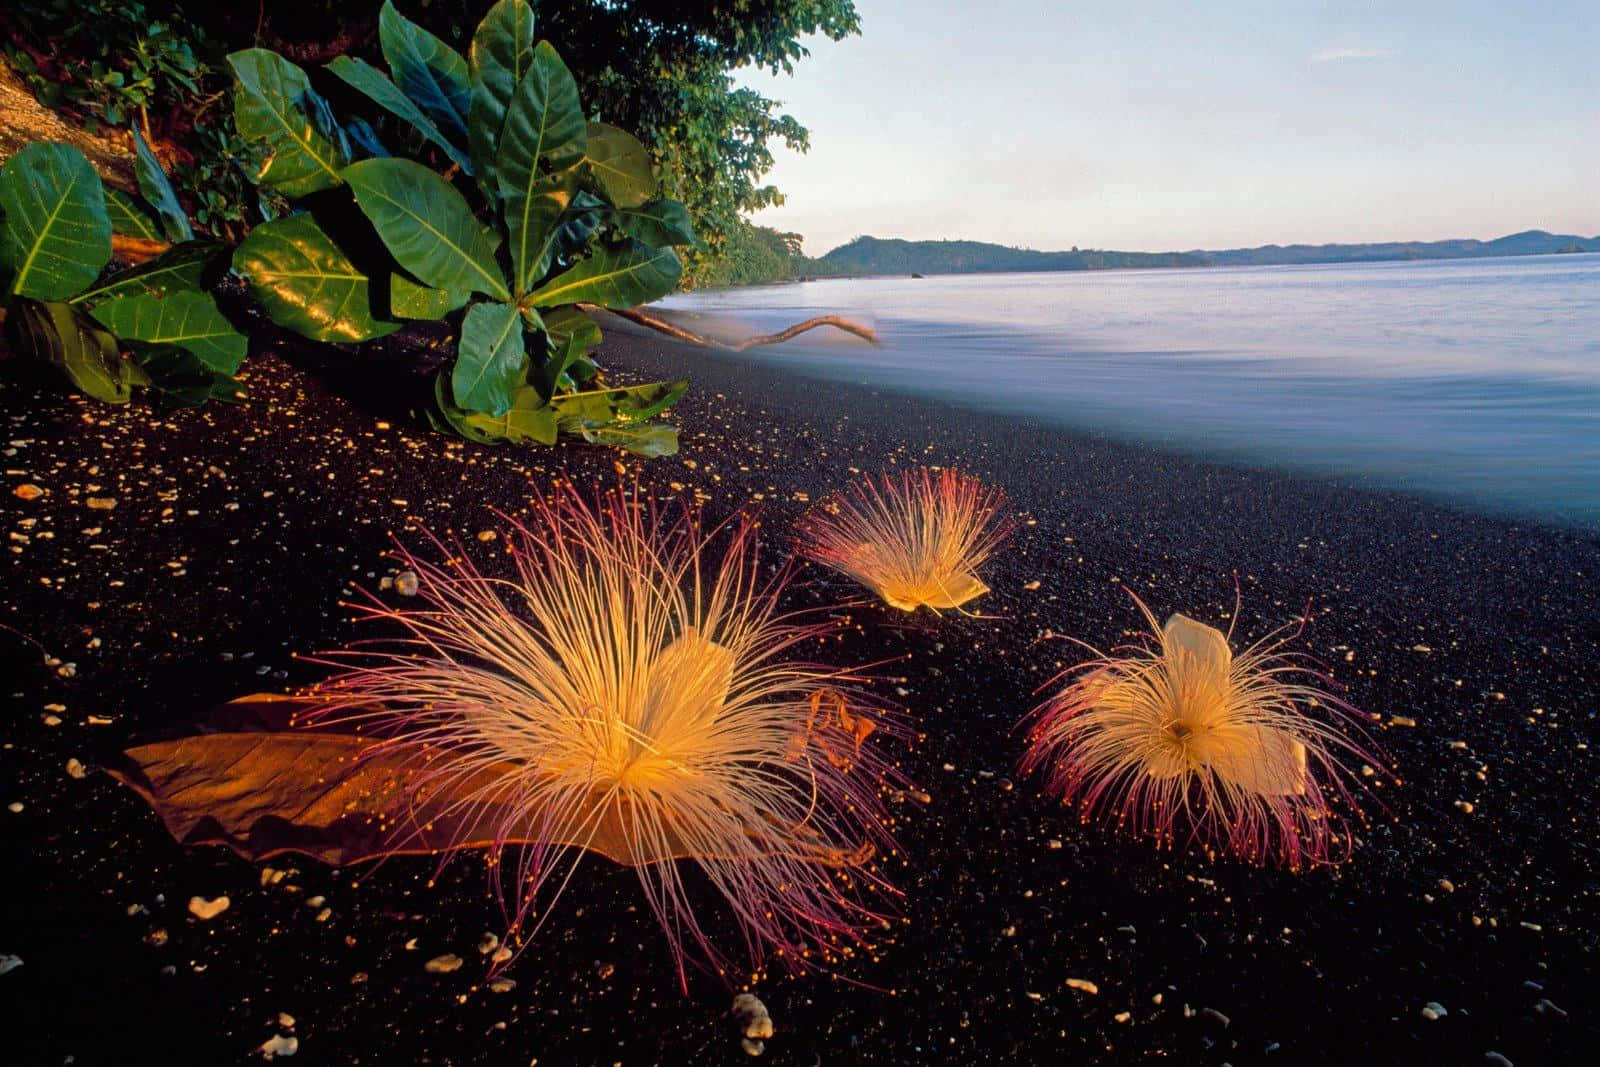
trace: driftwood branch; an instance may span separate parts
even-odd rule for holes
[[[831,326],[862,338],[875,346],[881,343],[875,332],[870,328],[835,315],[818,316],[791,326],[775,334],[758,335],[736,343],[731,343],[699,335],[653,315],[636,309],[602,308],[598,305],[580,304],[580,308],[587,311],[604,310],[627,320],[660,332],[681,341],[698,346],[738,352],[761,346],[785,342],[800,334],[821,326]]]

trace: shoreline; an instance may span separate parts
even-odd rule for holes
[[[1056,273],[1150,272],[1224,270],[1250,270],[1282,267],[1301,268],[1344,266],[1369,266],[1394,263],[1421,263],[1533,258],[1600,254],[1600,249],[1570,249],[1545,252],[1512,252],[1484,255],[1386,257],[1367,259],[1312,260],[1272,263],[1205,263],[1168,265],[1026,268],[962,271],[925,270],[920,272],[898,272],[859,274],[814,274],[782,279],[700,287],[672,294],[679,295],[804,284],[827,281],[892,279],[907,280],[937,277]],[[1197,253],[1137,253],[1156,255],[1177,255],[1198,254]]]
[[[250,691],[283,689],[316,676],[293,657],[359,636],[338,605],[353,584],[378,587],[388,536],[414,517],[467,543],[558,475],[588,485],[637,475],[646,487],[701,496],[711,522],[744,505],[761,509],[767,559],[782,560],[793,520],[829,490],[893,463],[955,464],[1005,488],[1023,526],[988,570],[982,618],[912,618],[863,607],[835,651],[843,663],[898,659],[878,691],[905,705],[921,737],[896,757],[931,801],[896,813],[904,854],[891,865],[902,923],[837,976],[768,974],[756,987],[778,1026],[771,1062],[926,1062],[1183,1056],[1195,1062],[1479,1062],[1492,1050],[1519,1064],[1577,1059],[1600,1035],[1587,1003],[1600,937],[1587,889],[1595,878],[1595,707],[1600,706],[1600,539],[1571,530],[1450,509],[1405,495],[1205,461],[863,386],[819,382],[739,357],[632,334],[608,320],[601,361],[628,380],[690,376],[690,392],[668,416],[682,429],[679,456],[644,462],[599,449],[484,449],[429,433],[362,388],[383,359],[261,353],[245,365],[256,406],[173,415],[5,391],[7,528],[13,532],[0,619],[75,666],[69,677],[3,630],[11,724],[3,781],[24,810],[4,817],[17,900],[0,948],[25,962],[0,980],[21,1062],[107,1062],[154,1038],[172,1063],[240,1060],[269,1035],[278,1011],[295,1015],[303,1053],[318,1061],[744,1062],[721,982],[696,974],[685,998],[631,873],[587,861],[534,950],[512,969],[513,994],[484,992],[475,942],[499,921],[479,860],[455,862],[429,887],[435,863],[397,859],[359,877],[297,860],[293,894],[222,850],[177,848],[138,800],[100,774],[68,775],[69,757],[92,765],[131,736]],[[1238,636],[1252,640],[1313,603],[1304,648],[1331,664],[1352,703],[1382,717],[1373,734],[1402,778],[1347,867],[1294,875],[1153,847],[1049,805],[1014,769],[1034,689],[1075,658],[1049,632],[1109,647],[1138,621],[1127,588],[1162,616],[1177,610],[1215,623],[1233,613],[1236,579],[1243,599]],[[811,604],[852,598],[849,586],[808,567],[793,596]],[[187,915],[187,898],[225,894],[233,907],[209,924]],[[448,951],[469,961],[455,975],[424,974],[423,962]],[[10,494],[24,480],[47,490],[27,504]],[[318,922],[310,897],[326,896],[332,917]],[[1429,1022],[1418,1013],[1431,1000],[1451,1014]]]

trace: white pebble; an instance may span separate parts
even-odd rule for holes
[[[23,960],[18,956],[11,954],[0,954],[0,975],[3,975],[23,965]]]
[[[292,1057],[298,1052],[298,1038],[292,1035],[275,1035],[262,1043],[258,1050],[264,1059],[271,1060],[278,1057]]]
[[[1447,1010],[1441,1005],[1436,1002],[1428,1002],[1421,1010],[1421,1014],[1422,1018],[1428,1021],[1435,1021],[1448,1015]]]

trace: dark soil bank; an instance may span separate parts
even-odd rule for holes
[[[1212,465],[861,389],[811,383],[730,358],[612,333],[607,360],[638,375],[692,375],[679,457],[625,464],[651,486],[703,492],[711,519],[753,502],[763,509],[770,558],[782,559],[791,521],[854,472],[913,462],[959,465],[1005,487],[1024,526],[988,573],[987,617],[916,620],[867,607],[833,654],[858,663],[900,656],[878,688],[905,706],[921,734],[898,759],[931,800],[899,807],[901,923],[833,976],[768,974],[756,984],[778,1027],[764,1059],[779,1064],[1093,1062],[1166,1058],[1179,1063],[1595,1063],[1597,1024],[1596,708],[1600,703],[1600,547],[1593,536],[1460,514],[1394,495]],[[0,1062],[23,1064],[244,1062],[273,1034],[298,1037],[296,1064],[615,1064],[744,1062],[723,983],[698,975],[683,995],[632,872],[586,861],[538,941],[511,969],[514,991],[488,992],[478,940],[503,926],[478,857],[436,871],[428,859],[397,859],[366,873],[301,862],[279,883],[227,851],[178,847],[139,800],[94,768],[131,738],[238,695],[312,680],[313,669],[292,659],[354,636],[340,600],[390,574],[386,538],[414,516],[492,559],[499,545],[475,540],[562,473],[581,483],[615,482],[615,454],[580,448],[516,452],[466,445],[429,433],[370,388],[383,363],[310,365],[265,352],[248,365],[255,404],[161,418],[9,389],[0,394],[7,550],[0,594],[6,729],[0,756],[0,830],[6,892],[0,951],[23,961],[0,978]],[[1343,868],[1288,875],[1126,838],[1045,801],[1014,769],[1032,691],[1073,657],[1052,631],[1108,647],[1139,621],[1128,588],[1156,610],[1224,621],[1233,611],[1236,573],[1244,596],[1238,635],[1255,638],[1314,604],[1305,646],[1332,665],[1404,781],[1377,790],[1386,806]],[[846,584],[808,569],[795,603],[853,595]],[[232,907],[209,922],[189,915],[189,897],[227,894]],[[423,964],[448,952],[467,961],[454,974],[427,973]],[[735,933],[708,898],[709,927]]]

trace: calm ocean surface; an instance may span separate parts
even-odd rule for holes
[[[1256,465],[1281,467],[1443,498],[1459,505],[1600,528],[1600,254],[1496,259],[1248,268],[950,276],[825,281],[674,296],[662,306],[728,320],[727,331],[773,329],[816,314],[836,312],[874,324],[887,344],[876,349],[821,337],[827,330],[743,356],[817,377],[874,383],[892,390],[952,398],[975,407],[1026,415],[1121,438]]]

